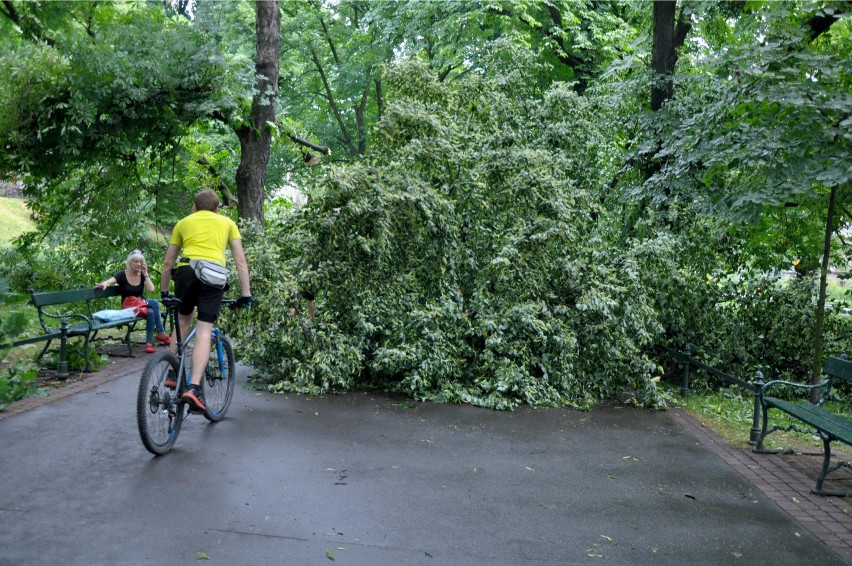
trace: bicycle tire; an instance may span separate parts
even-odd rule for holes
[[[179,371],[179,363],[177,357],[168,350],[160,350],[147,363],[141,375],[137,395],[137,425],[141,440],[146,449],[154,455],[166,454],[172,447],[178,436],[185,414],[185,404],[178,402],[179,383],[176,389],[166,388],[165,381],[170,369],[176,377]]]
[[[235,386],[235,362],[232,344],[227,337],[220,335],[218,340],[222,347],[222,364],[220,362],[215,339],[212,343],[208,364],[205,370],[205,376],[202,381],[204,388],[204,400],[206,407],[204,415],[209,422],[216,422],[224,418],[232,399]]]

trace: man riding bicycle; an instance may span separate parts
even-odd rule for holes
[[[188,336],[192,323],[193,313],[197,307],[196,343],[192,358],[192,367],[200,370],[192,372],[191,383],[181,398],[195,410],[206,411],[201,385],[211,346],[213,327],[219,313],[225,288],[213,279],[202,281],[197,274],[205,275],[195,267],[207,267],[211,272],[226,266],[225,248],[229,246],[236,266],[241,290],[241,297],[235,304],[236,308],[250,306],[252,301],[248,266],[243,249],[241,236],[235,222],[219,214],[219,198],[213,190],[202,190],[195,195],[193,213],[183,218],[175,225],[163,263],[161,282],[161,296],[168,297],[171,279],[175,281],[175,296],[181,300],[178,313],[181,336]],[[173,385],[167,381],[166,386]]]

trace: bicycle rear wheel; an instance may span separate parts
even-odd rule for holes
[[[142,373],[137,394],[137,424],[141,440],[146,449],[154,455],[163,455],[171,449],[179,433],[185,413],[185,405],[178,402],[178,389],[165,387],[167,376],[178,381],[179,363],[177,357],[168,350],[160,350],[147,363]]]
[[[203,414],[211,422],[219,421],[225,416],[233,395],[235,384],[235,363],[232,345],[227,337],[219,335],[218,342],[221,346],[221,357],[215,339],[212,345],[203,383],[204,387],[204,399],[207,410]]]

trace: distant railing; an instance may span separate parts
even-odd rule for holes
[[[754,382],[748,382],[734,376],[727,374],[697,360],[693,357],[691,349],[688,344],[682,352],[663,346],[664,351],[681,362],[683,366],[683,374],[680,393],[684,397],[689,396],[689,387],[690,371],[692,367],[705,371],[706,373],[743,388],[751,392],[753,396],[753,419],[748,442],[749,444],[756,445],[761,432],[761,406],[759,398],[759,392],[764,383],[764,377],[762,372],[756,371]]]

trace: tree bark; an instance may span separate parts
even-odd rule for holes
[[[659,110],[665,101],[671,98],[673,94],[673,88],[672,75],[678,59],[677,49],[682,46],[691,27],[683,8],[675,26],[677,4],[676,0],[656,0],[653,4],[653,18],[652,67],[657,75],[651,90],[651,109],[655,111]]]
[[[665,102],[673,97],[673,79],[674,69],[678,59],[677,49],[682,46],[691,27],[683,8],[676,19],[677,0],[656,0],[653,4],[652,69],[654,74],[650,95],[650,109],[655,112],[660,110]],[[663,164],[659,159],[645,160],[645,179],[649,179],[662,168]],[[661,145],[658,141],[656,154]]]
[[[382,89],[382,84],[381,79],[375,79],[375,85],[377,104],[378,117],[380,121],[384,114],[384,101]]]
[[[829,199],[825,232],[823,254],[821,266],[820,281],[817,306],[815,315],[814,332],[814,355],[812,364],[811,379],[812,384],[819,383],[821,374],[824,343],[823,329],[824,325],[827,278],[831,245],[831,240],[834,230],[834,216],[837,192],[837,186],[831,188]],[[811,403],[817,403],[819,399],[819,390],[813,389],[810,397]]]
[[[265,0],[256,2],[256,28],[255,93],[252,101],[251,124],[238,128],[236,132],[241,146],[241,159],[236,174],[239,217],[243,219],[254,219],[263,222],[264,189],[272,137],[272,128],[275,123],[278,94],[279,61],[280,43],[280,16],[278,0]]]
[[[360,102],[354,106],[354,108],[358,138],[358,155],[365,155],[366,145],[366,129],[365,112],[370,90],[370,85],[368,84],[364,90]]]
[[[812,17],[806,24],[809,30],[809,39],[812,41],[824,33],[837,21],[838,21],[847,13],[841,10],[836,10],[830,14],[826,13],[820,13]],[[852,0],[847,0],[847,5],[852,5]]]

